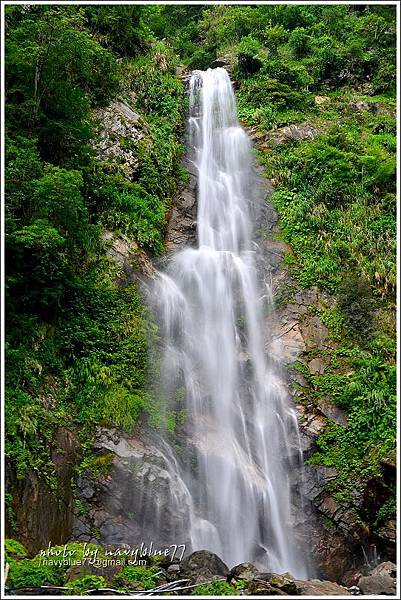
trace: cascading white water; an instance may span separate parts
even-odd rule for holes
[[[188,421],[188,450],[193,458],[190,467],[168,445],[171,484],[177,486],[172,501],[186,505],[188,522],[182,524],[183,532],[187,531],[192,550],[207,549],[215,552],[231,566],[246,561],[254,561],[275,572],[289,572],[298,577],[306,576],[305,558],[295,547],[292,532],[289,469],[296,468],[289,451],[289,432],[297,427],[295,414],[288,403],[285,387],[268,362],[265,347],[263,309],[256,268],[256,247],[252,240],[255,192],[258,183],[252,169],[252,153],[247,135],[238,123],[233,89],[227,72],[221,68],[193,72],[190,83],[190,145],[198,175],[198,248],[186,248],[172,257],[165,273],[160,273],[152,291],[153,301],[157,306],[164,346],[162,390],[169,399],[179,394],[184,395]]]

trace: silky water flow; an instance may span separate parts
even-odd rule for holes
[[[252,150],[247,134],[238,122],[233,88],[227,71],[221,68],[193,72],[190,83],[189,145],[198,180],[197,248],[184,248],[171,257],[164,272],[160,272],[151,290],[151,301],[159,322],[163,345],[160,388],[168,402],[175,402],[180,395],[187,418],[187,440],[180,442],[180,452],[164,439],[160,444],[169,467],[170,489],[169,502],[187,516],[181,520],[182,532],[192,551],[206,549],[216,553],[230,566],[248,561],[274,572],[289,572],[298,578],[307,576],[307,562],[294,537],[290,479],[291,469],[299,469],[300,455],[295,456],[289,440],[299,437],[295,412],[291,407],[282,381],[271,365],[265,345],[263,307],[270,294],[269,288],[261,292],[256,265],[257,247],[252,238],[256,211],[259,182],[252,168]]]

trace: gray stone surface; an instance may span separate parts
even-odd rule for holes
[[[314,139],[318,133],[317,129],[306,123],[295,124],[265,132],[260,132],[257,127],[250,128],[249,132],[252,139],[258,142],[258,145],[263,149],[272,149],[281,144],[293,140]]]
[[[113,170],[118,170],[127,179],[131,181],[135,181],[135,175],[139,166],[139,161],[136,153],[135,142],[143,139],[144,135],[143,125],[138,114],[125,102],[116,99],[105,108],[98,109],[94,112],[94,116],[100,124],[98,137],[92,141],[92,145],[99,160],[108,163],[112,165]]]
[[[184,577],[188,577],[193,583],[201,583],[216,578],[226,578],[229,573],[229,570],[226,564],[214,553],[205,550],[201,550],[193,553],[181,562],[180,575]]]

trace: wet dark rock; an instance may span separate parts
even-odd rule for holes
[[[366,484],[363,493],[361,508],[361,513],[364,519],[368,522],[374,522],[378,512],[383,504],[389,499],[389,493],[388,484],[381,479],[377,478],[371,478]]]
[[[89,499],[84,499],[77,487],[77,498],[86,501],[87,514],[75,517],[73,532],[74,538],[83,541],[93,541],[94,536],[100,544],[127,544],[132,547],[152,540],[156,549],[173,543],[187,543],[186,539],[176,540],[176,532],[184,529],[183,523],[188,521],[188,507],[184,500],[174,505],[171,494],[177,494],[176,483],[171,481],[168,460],[153,443],[132,436],[119,434],[116,429],[104,429],[98,428],[94,449],[100,455],[106,455],[109,464],[108,472],[101,476],[96,483],[96,494]]]
[[[245,591],[245,595],[260,596],[283,596],[288,594],[271,585],[268,581],[264,581],[259,579],[253,579],[249,584]]]
[[[283,574],[281,575],[273,573],[268,574],[263,574],[263,579],[268,581],[269,584],[276,589],[289,595],[293,595],[297,593],[297,587],[293,577],[288,574]]]
[[[41,549],[47,547],[49,542],[56,545],[65,543],[71,536],[75,512],[74,497],[72,483],[79,454],[79,441],[75,434],[67,428],[60,427],[55,434],[55,442],[51,450],[51,456],[55,469],[57,489],[52,491],[44,479],[34,471],[29,471],[24,479],[17,478],[12,468],[7,468],[7,489],[12,492],[14,517],[18,525],[18,539],[26,548],[30,554],[35,554]],[[10,537],[15,537],[14,531],[9,533],[7,528],[6,535]]]
[[[251,580],[260,575],[259,571],[252,563],[246,562],[235,566],[231,570],[228,576],[228,581],[231,581],[232,579],[239,580]]]
[[[169,217],[165,241],[166,249],[168,253],[176,251],[187,246],[194,246],[196,242],[196,224],[197,202],[196,194],[197,186],[197,178],[189,161],[184,158],[183,165],[189,171],[189,180],[188,184],[177,191]]]
[[[210,68],[216,68],[220,67],[226,69],[229,74],[231,75],[232,73],[234,57],[233,55],[228,54],[217,58],[210,63]]]
[[[81,498],[88,499],[92,499],[95,494],[95,488],[94,483],[90,480],[84,477],[78,477],[77,480],[76,484],[80,494]]]
[[[387,520],[385,524],[377,530],[376,535],[384,541],[395,545],[396,539],[396,522],[395,518]]]
[[[210,68],[214,69],[215,68],[221,67],[225,67],[229,65],[229,62],[227,58],[225,57],[221,57],[214,60],[210,63]]]
[[[229,570],[226,564],[215,554],[205,550],[201,550],[193,553],[181,562],[181,568],[180,572],[181,576],[186,577],[195,583],[201,583],[216,578],[228,577],[229,573]]]
[[[99,531],[101,540],[106,540],[111,544],[123,544],[130,540],[139,540],[141,535],[141,528],[134,522],[127,522],[126,518],[123,516],[116,517],[113,513],[104,512],[102,516],[101,521],[97,527]]]
[[[393,475],[395,474],[396,464],[396,451],[392,450],[385,456],[381,459],[380,463],[382,466],[390,471],[393,471]]]

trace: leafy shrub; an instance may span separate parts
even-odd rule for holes
[[[236,52],[238,59],[238,74],[243,77],[256,72],[262,67],[262,59],[259,55],[261,48],[260,42],[250,36],[242,38],[240,43],[236,48]]]
[[[82,146],[89,140],[90,132],[87,122],[91,105],[104,104],[115,94],[118,87],[118,66],[111,52],[103,47],[82,28],[82,13],[51,7],[41,10],[34,7],[32,11],[25,11],[19,7],[12,7],[7,16],[7,51],[6,55],[8,112],[8,123],[17,127],[27,127],[40,132],[40,144],[43,157],[57,163],[72,151],[82,156]]]
[[[127,181],[122,181],[112,176],[104,177],[105,185],[100,186],[97,190],[98,201],[104,204],[105,210],[102,220],[107,227],[133,236],[141,246],[149,249],[158,254],[163,253],[163,234],[165,214],[164,206],[158,197],[147,193],[139,183],[133,184]]]
[[[288,84],[279,82],[277,79],[268,79],[258,76],[242,82],[239,92],[239,97],[241,103],[250,105],[255,108],[263,108],[270,104],[273,109],[294,108],[300,109],[309,106],[311,102],[311,97],[295,90]]]
[[[239,591],[235,587],[224,581],[220,581],[216,580],[215,582],[200,585],[194,589],[191,593],[191,595],[217,596],[221,596],[238,595]]]
[[[133,566],[126,566],[115,578],[114,582],[127,588],[130,588],[148,590],[157,586],[160,580],[160,569],[156,566],[149,567]]]
[[[303,27],[299,27],[294,29],[289,37],[289,44],[295,57],[298,58],[305,56],[309,52],[311,48],[311,38]]]
[[[262,33],[262,38],[265,44],[267,49],[269,50],[270,54],[274,55],[277,53],[278,47],[284,44],[288,38],[288,31],[281,25],[267,26],[266,28]]]
[[[146,49],[150,41],[150,34],[143,22],[142,18],[142,12],[140,8],[132,5],[127,6],[117,5],[111,10],[104,11],[100,6],[84,6],[84,13],[90,28],[102,45],[111,48],[121,56],[135,56],[137,53]]]
[[[68,595],[79,595],[77,596],[86,595],[87,590],[98,590],[96,589],[107,587],[107,583],[103,576],[90,575],[86,575],[67,584],[68,589],[69,587]]]
[[[47,584],[54,585],[62,585],[64,578],[65,570],[57,566],[56,567],[43,564],[42,565],[38,559],[31,559],[33,560],[13,561],[10,564],[9,575],[7,581],[8,585],[14,588],[37,587]]]
[[[7,563],[8,562],[19,559],[27,557],[27,552],[25,548],[21,543],[16,540],[12,539],[5,539],[4,542],[5,559]]]

